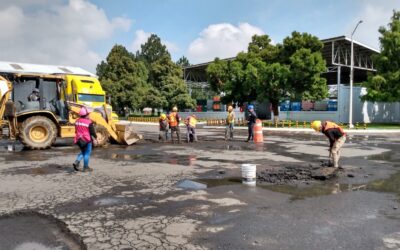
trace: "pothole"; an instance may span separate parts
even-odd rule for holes
[[[58,249],[87,249],[82,240],[79,236],[70,232],[65,223],[49,215],[45,215],[32,211],[26,212],[19,212],[0,217],[0,243],[1,249],[11,249],[26,250],[35,249],[39,250]]]

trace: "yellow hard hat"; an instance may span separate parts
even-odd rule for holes
[[[228,111],[232,111],[233,109],[233,107],[232,106],[228,106]]]
[[[311,129],[312,127],[315,131],[319,132],[321,129],[321,122],[320,120],[316,120],[311,123]]]
[[[178,108],[176,106],[171,109],[175,112],[178,111]]]
[[[160,118],[164,120],[165,118],[166,120],[166,114],[162,113],[160,117]]]

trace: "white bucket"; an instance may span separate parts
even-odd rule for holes
[[[256,165],[254,164],[242,164],[241,168],[242,174],[242,183],[246,185],[255,186],[256,184]]]

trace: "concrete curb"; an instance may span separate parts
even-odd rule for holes
[[[345,129],[344,130],[345,132],[351,134],[391,134],[400,133],[400,129],[369,129],[365,130],[361,129],[359,130],[351,129],[353,130]],[[264,126],[263,131],[285,132],[300,132],[311,133],[315,133],[314,129],[308,128],[265,128]],[[223,129],[226,127],[224,126],[204,126],[203,128]],[[245,130],[249,129],[246,127],[235,127],[235,129]]]
[[[350,130],[348,129],[344,129],[345,132],[349,134],[394,134],[399,133],[400,135],[400,129],[369,129],[365,130],[361,129],[358,130],[354,129]],[[314,129],[309,128],[303,129],[305,128],[268,128],[264,127],[262,131],[284,132],[296,132],[311,133],[315,133]],[[158,126],[158,123],[142,122],[136,122],[122,121],[123,123],[127,123],[145,125],[149,125]],[[216,129],[225,129],[225,126],[203,126],[203,128]],[[246,130],[249,128],[245,127],[240,127],[236,126],[234,130]],[[202,125],[207,124],[204,122],[199,122],[198,125]],[[180,124],[180,126],[185,126],[184,124]]]

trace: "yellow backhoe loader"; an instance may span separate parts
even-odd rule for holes
[[[41,149],[50,148],[55,141],[57,137],[65,138],[74,137],[75,133],[74,123],[78,116],[79,110],[85,104],[79,104],[69,100],[66,94],[66,85],[65,76],[61,75],[27,74],[16,74],[14,73],[0,76],[0,126],[2,135],[12,139],[19,139],[27,148],[34,149]],[[86,107],[94,112],[90,112],[89,118],[95,123],[99,146],[107,144],[111,140],[120,144],[130,145],[143,138],[140,134],[135,133],[131,124],[122,122],[117,122],[111,118],[111,112],[105,104],[100,108],[93,109]]]

